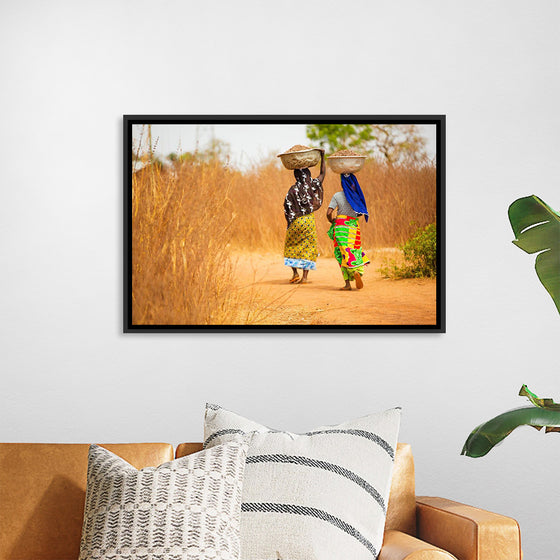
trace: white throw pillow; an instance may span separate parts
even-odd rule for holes
[[[240,434],[253,433],[250,441],[243,490],[241,522],[241,559],[246,560],[370,560],[377,558],[383,539],[385,519],[401,413],[401,408],[396,408],[333,426],[323,426],[304,434],[296,434],[272,429],[214,405],[207,405],[205,419],[205,448],[238,438]]]
[[[89,452],[86,499],[79,560],[109,559],[114,560],[199,560],[203,559],[239,560],[239,527],[242,481],[248,444],[241,442],[232,442],[160,465],[139,470],[108,450],[96,445],[91,446]]]

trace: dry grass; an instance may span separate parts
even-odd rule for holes
[[[238,293],[233,289],[233,265],[228,256],[228,241],[233,221],[232,206],[227,196],[236,174],[224,171],[219,163],[197,165],[184,164],[173,173],[151,165],[133,175],[132,188],[132,324],[180,324],[226,324],[233,321],[232,313],[238,308]]]
[[[203,163],[185,161],[170,170],[149,166],[133,175],[132,224],[132,302],[133,324],[170,325],[248,324],[267,311],[258,307],[250,290],[239,290],[234,281],[236,263],[232,258],[233,250],[277,252],[281,256],[286,226],[283,210],[284,196],[294,180],[293,174],[274,162],[243,173],[226,168],[218,161]],[[389,247],[404,242],[418,226],[424,226],[435,220],[436,202],[435,167],[427,166],[391,168],[368,161],[358,177],[365,194],[371,218],[368,224],[362,221],[363,243],[366,248]],[[327,235],[326,209],[333,194],[340,190],[340,177],[328,172],[324,185],[325,193],[324,206],[316,213],[320,255],[332,255],[332,247]],[[318,167],[312,170],[313,175],[318,174]]]
[[[401,167],[391,167],[371,161],[367,163],[357,176],[364,192],[370,213],[370,221],[361,220],[363,245],[368,248],[392,247],[405,242],[415,230],[435,221],[436,215],[436,167],[424,165]],[[250,173],[240,176],[230,194],[237,216],[232,232],[232,244],[250,250],[264,249],[278,252],[282,251],[286,227],[283,211],[283,202],[287,191],[294,182],[294,174],[275,163],[255,169]],[[332,243],[326,234],[329,224],[326,218],[327,207],[334,193],[341,190],[339,175],[328,171],[324,183],[324,205],[316,214],[320,253],[327,256],[332,253]],[[312,169],[312,175],[317,175],[319,167]]]

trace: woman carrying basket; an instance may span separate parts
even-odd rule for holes
[[[292,268],[292,277],[289,283],[306,283],[309,270],[316,270],[316,261],[318,256],[317,241],[317,233],[314,212],[321,207],[323,200],[323,189],[322,185],[325,173],[324,150],[321,150],[321,165],[319,177],[312,179],[308,168],[294,169],[294,174],[296,182],[289,190],[284,200],[284,213],[287,223],[284,251],[284,264]],[[303,270],[301,279],[298,270]]]
[[[331,224],[328,234],[334,243],[334,255],[339,264],[345,283],[341,290],[352,290],[350,281],[355,281],[357,290],[363,288],[362,276],[364,272],[364,268],[370,261],[362,249],[360,228],[358,218],[364,214],[367,223],[369,216],[363,193],[355,176],[351,173],[341,174],[342,190],[334,194],[327,210],[327,218]],[[333,210],[337,208],[337,216],[333,217]]]

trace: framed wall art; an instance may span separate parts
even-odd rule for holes
[[[445,117],[441,115],[358,116],[354,115],[269,116],[211,115],[181,116],[125,115],[124,124],[124,332],[298,331],[373,332],[445,332]]]

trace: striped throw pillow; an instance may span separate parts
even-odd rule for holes
[[[241,491],[247,448],[246,443],[233,442],[153,467],[139,470],[108,450],[96,445],[90,446],[88,464],[86,500],[79,560],[239,560],[240,539],[239,534]]]
[[[233,440],[244,434],[251,433],[242,497],[241,532],[241,559],[246,560],[322,560],[329,559],[376,560],[382,543],[385,519],[401,413],[401,408],[396,408],[333,426],[323,426],[303,434],[274,430],[217,406],[208,404],[205,416],[205,448]]]

